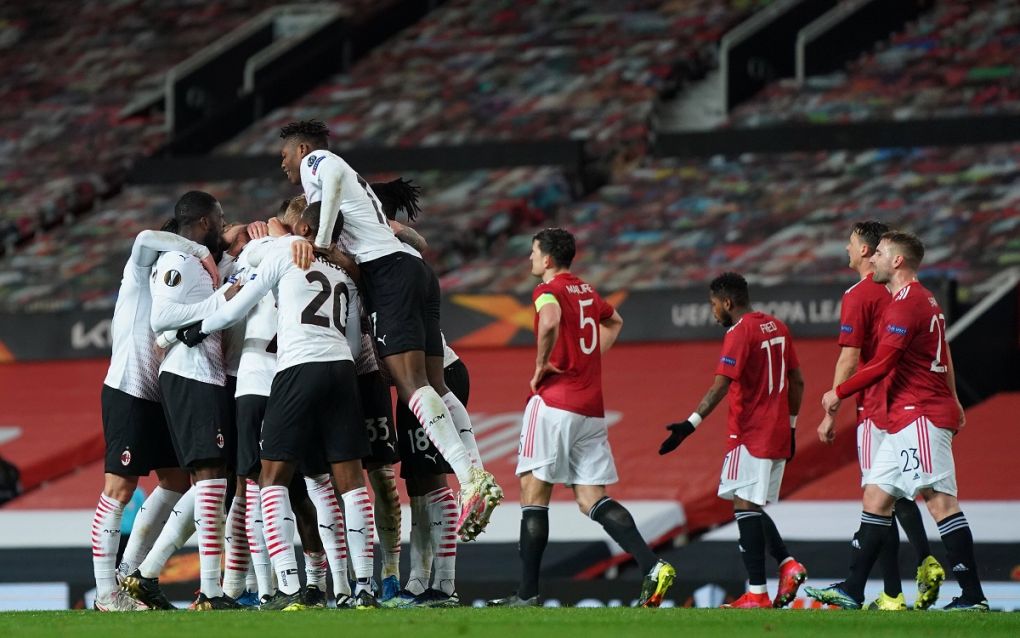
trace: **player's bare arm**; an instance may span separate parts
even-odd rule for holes
[[[348,254],[340,250],[337,246],[333,246],[328,250],[316,249],[315,253],[322,256],[329,262],[345,270],[352,279],[356,282],[360,281],[360,270],[354,259]]]
[[[947,340],[945,344],[945,349],[947,360],[946,380],[950,391],[957,404],[959,415],[958,427],[963,428],[966,424],[966,417],[964,409],[958,396],[956,387],[954,366],[950,347]]]
[[[537,347],[536,368],[530,383],[531,390],[536,393],[539,385],[544,377],[550,374],[557,374],[563,372],[550,363],[550,357],[558,336],[560,319],[562,312],[558,304],[554,303],[547,303],[538,311],[539,317],[537,335]]]
[[[802,405],[805,385],[803,375],[800,369],[796,368],[788,372],[788,405],[790,418],[791,434],[791,447],[790,456],[786,459],[789,461],[794,457],[796,449],[795,436],[796,420]]]
[[[828,391],[822,396],[822,407],[828,413],[834,414],[838,409],[842,400],[873,385],[886,376],[893,370],[902,357],[903,351],[890,346],[882,345],[872,360],[843,383],[836,388]]]
[[[414,229],[394,220],[389,220],[388,222],[396,237],[402,242],[407,244],[419,252],[423,254],[428,247],[426,239]]]
[[[613,314],[608,318],[600,322],[600,353],[604,354],[614,345],[623,327],[623,320],[621,315],[614,309]]]
[[[848,379],[855,373],[860,360],[860,348],[845,346],[841,349],[835,368],[832,390]],[[818,437],[824,443],[831,443],[835,437],[835,421],[836,413],[830,413],[826,412],[818,427]]]
[[[728,376],[716,374],[712,385],[706,393],[695,411],[683,422],[670,424],[665,427],[670,433],[669,437],[660,445],[659,454],[664,455],[676,449],[717,406],[728,393],[731,381]]]

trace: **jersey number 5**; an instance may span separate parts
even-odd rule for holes
[[[768,386],[769,394],[772,395],[775,385],[774,378],[773,365],[772,346],[779,346],[779,351],[778,355],[780,366],[778,389],[781,393],[785,386],[785,336],[780,336],[761,342],[761,347],[766,353],[768,360]]]
[[[582,335],[579,340],[581,350],[586,355],[592,354],[598,342],[598,328],[594,318],[585,315],[585,308],[594,304],[594,299],[582,299],[578,301],[579,307],[580,328]],[[591,342],[586,345],[584,333],[586,326],[590,326],[591,334]]]
[[[333,324],[341,334],[345,334],[348,300],[348,292],[345,282],[339,282],[334,290],[325,274],[317,271],[311,271],[306,274],[306,280],[310,283],[320,284],[321,289],[301,312],[301,324],[314,325],[329,328],[331,319],[317,314],[319,310],[331,296],[333,297],[332,318]]]

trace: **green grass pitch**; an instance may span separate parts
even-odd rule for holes
[[[320,610],[297,612],[148,612],[112,614],[85,611],[0,613],[0,636],[23,637],[169,638],[206,636],[256,638],[276,636],[297,638],[344,635],[371,638],[458,638],[469,636],[528,638],[535,636],[562,638],[680,637],[817,636],[827,638],[851,637],[856,638],[922,636],[940,638],[955,636],[1020,637],[1020,613],[854,612],[809,610],[773,610],[626,609],[461,609],[449,610],[388,610],[350,611]]]

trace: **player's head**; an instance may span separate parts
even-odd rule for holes
[[[247,231],[247,224],[234,222],[225,226],[223,231],[221,244],[224,250],[232,255],[239,255],[240,253],[250,240],[250,236]]]
[[[911,280],[919,269],[924,257],[924,245],[917,236],[905,231],[891,231],[884,233],[878,246],[871,258],[871,262],[874,268],[874,281],[878,283],[889,283],[897,272],[902,272]]]
[[[562,228],[546,228],[534,235],[532,244],[531,261],[531,271],[534,276],[542,277],[547,271],[564,270],[569,269],[576,253],[575,241],[572,234]]]
[[[328,149],[328,143],[329,129],[323,122],[315,120],[304,120],[289,123],[282,128],[280,133],[283,143],[281,150],[281,167],[292,184],[300,184],[300,163],[306,155],[314,151]]]
[[[408,221],[413,222],[421,211],[419,200],[421,189],[411,181],[399,178],[390,182],[372,183],[371,188],[383,206],[383,214],[389,219],[394,220],[398,212],[404,210]]]
[[[734,323],[733,315],[735,310],[747,310],[750,306],[748,285],[743,276],[734,272],[726,272],[713,279],[710,285],[710,300],[714,317],[718,323],[727,328],[731,327]]]
[[[314,241],[318,233],[321,213],[321,202],[314,202],[295,214],[289,210],[284,221],[291,229],[294,234],[305,238]],[[343,229],[344,220],[342,212],[337,215],[331,238],[331,243],[336,244]]]
[[[863,263],[867,263],[869,259],[874,253],[883,235],[890,230],[887,225],[872,219],[855,223],[852,227],[849,241],[846,247],[849,258],[849,267],[856,270]]]
[[[190,191],[181,196],[175,206],[174,217],[163,225],[162,230],[179,234],[204,245],[213,253],[223,250],[222,237],[224,224],[222,208],[217,200],[211,194],[201,191]]]
[[[302,194],[285,201],[281,204],[281,210],[278,217],[289,230],[292,230],[292,224],[299,219],[301,214],[307,206],[306,196]]]

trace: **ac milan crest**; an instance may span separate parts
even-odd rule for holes
[[[128,466],[131,462],[132,457],[129,449],[125,448],[120,457],[120,460],[123,466]]]

